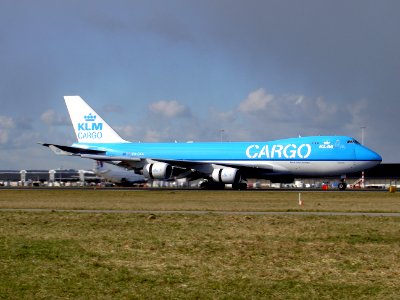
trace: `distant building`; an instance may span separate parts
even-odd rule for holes
[[[0,181],[8,181],[12,182],[19,181],[33,181],[40,182],[51,181],[51,172],[53,171],[54,177],[54,181],[79,181],[79,171],[70,169],[69,170],[19,170],[21,171],[13,170],[0,170]]]

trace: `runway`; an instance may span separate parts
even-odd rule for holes
[[[283,215],[306,216],[351,216],[356,217],[360,216],[371,217],[400,217],[400,213],[368,212],[318,212],[296,211],[209,211],[187,210],[95,210],[89,209],[85,210],[77,209],[79,210],[59,209],[33,209],[27,208],[23,209],[19,208],[2,208],[0,212],[32,212],[71,213],[94,213],[117,214],[175,214],[198,215],[207,215],[205,214],[214,215],[212,214],[219,215]]]

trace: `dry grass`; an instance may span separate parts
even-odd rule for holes
[[[336,192],[302,192],[301,196],[305,206],[298,206],[298,193],[294,192],[222,191],[150,191],[146,190],[140,191],[130,190],[132,191],[66,190],[0,190],[0,208],[23,208],[76,209],[157,210],[204,210],[211,211],[216,210],[239,211],[293,211],[297,210],[318,211],[352,211],[375,212],[400,212],[400,193],[376,192],[352,192],[348,193]]]

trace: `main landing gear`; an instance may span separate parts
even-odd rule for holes
[[[242,182],[238,183],[232,184],[232,189],[237,190],[246,190],[247,188],[247,183],[245,182]]]
[[[220,190],[225,188],[225,184],[221,183],[218,183],[207,179],[203,179],[199,184],[199,188],[201,189],[208,190]]]
[[[205,179],[199,183],[199,187],[202,189],[213,190],[218,190],[225,189],[225,183],[220,183]],[[238,183],[233,183],[232,185],[232,189],[235,190],[243,190],[247,189],[247,183],[245,182],[240,182]]]

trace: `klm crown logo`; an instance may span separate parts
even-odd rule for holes
[[[334,144],[333,146],[330,141],[324,141],[322,145],[319,146],[320,149],[332,149],[334,148]]]
[[[96,119],[96,115],[92,115],[90,112],[88,115],[84,116],[85,121],[88,122],[94,122]]]

